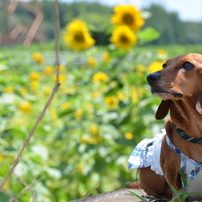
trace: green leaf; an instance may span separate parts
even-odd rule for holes
[[[110,35],[115,28],[115,27],[116,26],[112,25],[108,27],[105,31],[106,34],[109,35]]]
[[[182,187],[187,187],[188,186],[187,177],[185,173],[182,173],[184,172],[180,169],[177,170],[179,171],[182,184]]]
[[[131,114],[129,113],[128,113],[123,116],[121,116],[117,119],[116,123],[118,127],[119,127],[126,124],[130,121],[131,117]]]
[[[172,186],[171,188],[174,194],[177,194],[177,190]]]
[[[62,140],[63,139],[63,135],[70,130],[78,129],[80,126],[78,125],[74,125],[76,126],[63,127],[65,128],[61,130],[56,136],[55,141]]]
[[[126,146],[130,145],[134,145],[134,141],[133,140],[129,140],[124,138],[119,138],[115,139],[115,142],[121,145],[128,145]]]
[[[60,171],[62,177],[69,174],[74,168],[74,165],[69,165],[65,162],[61,162],[58,167],[57,169]]]
[[[10,197],[3,193],[0,193],[0,201],[5,202],[9,202],[10,201]]]
[[[152,27],[148,27],[143,30],[137,32],[137,35],[140,41],[140,43],[147,43],[157,39],[160,37],[160,33]]]
[[[126,107],[130,104],[128,103],[126,103],[122,101],[120,101],[119,104],[119,106],[121,109]]]
[[[61,178],[61,174],[60,170],[54,168],[48,167],[46,167],[46,172],[52,177],[57,178],[55,179],[60,179]]]
[[[97,154],[95,154],[94,159],[96,159],[93,170],[97,172],[101,172],[102,171],[108,166],[105,160],[106,159],[101,157]]]
[[[187,193],[188,189],[188,187],[183,188],[179,190],[177,190],[173,187],[171,187],[173,192],[174,192],[174,195],[171,201],[169,202],[172,202],[176,200],[177,198],[179,202],[184,202],[184,198],[188,198],[186,197],[190,194]]]
[[[129,193],[135,196],[144,202],[148,202],[145,198],[141,196],[134,192],[130,191],[128,191]]]
[[[3,177],[6,175],[9,169],[5,164],[1,164],[3,165],[0,165],[0,176]]]
[[[112,95],[116,95],[119,90],[119,88],[115,87],[114,88],[110,88],[105,94],[105,97],[112,96]]]
[[[58,115],[59,118],[61,118],[65,116],[74,112],[76,110],[72,109],[66,109],[68,110],[61,111]]]
[[[36,155],[38,158],[40,155],[41,159],[43,159],[45,161],[47,161],[49,157],[49,152],[47,148],[45,146],[41,145],[34,145],[33,147],[32,145],[31,151],[32,149],[32,154]]]
[[[116,120],[119,115],[117,111],[115,111],[111,110],[113,111],[109,111],[103,115],[103,121],[106,123]]]
[[[17,127],[19,128],[16,127],[14,128],[12,128],[8,130],[10,132],[11,136],[21,139],[25,139],[27,136],[26,132],[24,131],[22,130],[24,129]]]

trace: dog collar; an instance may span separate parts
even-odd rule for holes
[[[177,132],[180,136],[181,137],[186,140],[192,143],[198,144],[202,144],[202,138],[196,138],[188,136],[183,130],[177,127],[176,126],[176,130]]]

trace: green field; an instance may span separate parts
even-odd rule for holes
[[[145,78],[147,74],[160,68],[162,63],[168,58],[177,55],[192,52],[202,53],[202,45],[171,45],[167,46],[136,46],[129,51],[122,51],[107,47],[94,47],[81,53],[63,49],[60,53],[61,64],[60,73],[61,86],[34,135],[14,173],[5,185],[3,189],[19,201],[26,202],[35,197],[34,201],[39,202],[43,201],[60,202],[69,201],[86,196],[114,190],[123,187],[128,182],[135,178],[135,172],[128,170],[127,165],[128,158],[135,145],[143,138],[151,136],[159,132],[163,125],[163,121],[156,121],[154,115],[160,100],[152,95]],[[0,124],[0,147],[1,151],[0,160],[0,179],[3,180],[45,104],[52,90],[55,80],[55,66],[54,43],[36,45],[26,48],[21,46],[0,48]],[[34,52],[40,52],[43,61],[33,59]],[[9,197],[4,193],[0,193],[0,201],[9,201]],[[29,190],[24,191],[25,185],[33,185]]]

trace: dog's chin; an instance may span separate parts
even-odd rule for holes
[[[175,99],[179,99],[183,97],[183,93],[171,92],[166,92],[152,91],[153,94],[157,96],[163,100],[166,100],[171,99],[169,100]]]

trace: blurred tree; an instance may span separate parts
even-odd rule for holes
[[[0,1],[0,36],[3,35],[7,35],[8,33],[8,27],[7,12],[6,13],[7,2],[5,1]]]
[[[161,37],[155,41],[151,42],[153,44],[164,44],[179,43],[183,43],[186,41],[185,36],[185,28],[183,22],[181,21],[180,20],[177,13],[171,12],[173,13],[168,13],[165,9],[158,5],[153,4],[147,11],[148,11],[153,15],[146,21],[145,26],[145,27],[150,26],[154,27],[155,29],[161,33]]]
[[[185,33],[186,39],[189,43],[194,44],[198,44],[202,43],[202,23],[200,22],[185,22],[184,25],[185,23],[185,27],[187,31]]]

